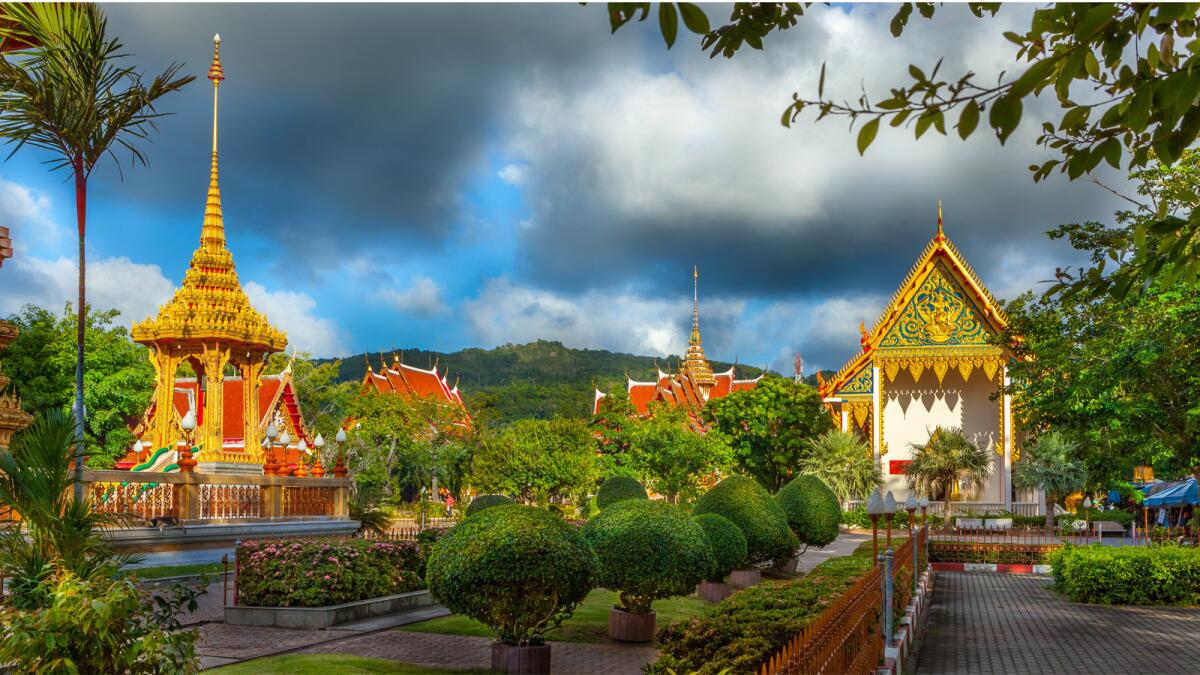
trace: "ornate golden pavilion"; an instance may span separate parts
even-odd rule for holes
[[[262,464],[260,388],[268,355],[286,349],[286,335],[269,324],[265,317],[253,308],[239,282],[231,252],[227,248],[218,181],[218,95],[220,83],[225,77],[219,57],[219,35],[214,40],[214,54],[208,77],[214,84],[211,170],[199,248],[195,250],[181,287],[155,317],[135,324],[130,332],[134,341],[149,346],[157,378],[152,410],[149,440],[154,448],[173,447],[182,436],[175,404],[177,371],[182,363],[188,362],[196,374],[198,401],[196,439],[204,461],[243,464]],[[228,367],[236,369],[241,379],[241,415],[229,415],[224,412],[225,374]],[[227,419],[241,420],[242,429],[225,429],[222,422]],[[223,441],[236,437],[238,447],[227,450]]]
[[[994,450],[995,467],[986,487],[970,497],[971,501],[1011,503],[1011,466],[1020,456],[1013,437],[1011,396],[994,394],[1007,380],[1008,351],[993,340],[1007,326],[1007,315],[944,232],[939,202],[937,230],[870,332],[860,323],[861,351],[827,381],[819,377],[820,394],[842,430],[860,432],[870,443],[885,480],[885,489],[894,489],[902,496],[908,492],[904,472],[911,455],[911,444],[923,445],[935,427],[960,428],[980,446]]]

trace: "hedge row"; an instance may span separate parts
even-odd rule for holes
[[[1052,553],[1050,557],[1055,586],[1073,601],[1106,604],[1155,605],[1200,605],[1200,549],[1171,546],[1151,547],[1111,547],[1097,544],[1083,547],[1065,546]]]
[[[1003,544],[941,541],[933,540],[930,544],[930,557],[932,562],[1013,564],[1049,564],[1049,554],[1057,547],[1051,544]]]
[[[760,584],[741,591],[711,608],[702,616],[673,623],[659,631],[660,658],[646,668],[646,673],[665,674],[669,672],[714,675],[723,671],[739,673],[752,671],[790,640],[871,568],[871,546],[869,541],[851,555],[824,561],[805,577],[788,581]]]
[[[315,607],[338,604],[416,590],[423,586],[419,573],[420,557],[416,543],[369,541],[358,539],[316,539],[312,540],[243,541],[238,548],[238,591],[241,605],[269,607]]]

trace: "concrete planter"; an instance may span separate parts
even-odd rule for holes
[[[733,593],[733,589],[730,584],[722,582],[717,582],[703,581],[697,587],[697,593],[701,598],[710,602],[719,602],[729,596]]]
[[[491,646],[491,670],[495,672],[507,673],[513,675],[546,675],[550,674],[551,654],[551,645],[517,646],[494,642]]]
[[[729,577],[729,583],[736,589],[744,589],[759,583],[762,581],[762,575],[760,570],[756,569],[748,569],[744,570],[736,570],[732,571]]]
[[[653,641],[656,625],[656,614],[652,612],[643,614],[628,612],[618,607],[613,607],[610,611],[610,619],[608,629],[608,634],[612,639],[625,642],[637,642],[641,643]]]
[[[436,604],[428,590],[421,590],[412,592],[374,598],[337,605],[311,608],[305,607],[286,607],[282,608],[233,606],[225,606],[225,623],[232,625],[263,626],[316,630],[354,621],[426,607]]]

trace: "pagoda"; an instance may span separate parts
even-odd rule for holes
[[[190,411],[196,416],[195,443],[200,449],[200,471],[233,472],[259,472],[263,462],[262,440],[267,421],[263,405],[275,405],[291,383],[286,374],[264,390],[264,371],[269,355],[286,349],[286,335],[271,325],[263,315],[253,308],[238,279],[232,255],[226,244],[218,178],[218,92],[225,75],[219,58],[220,36],[214,36],[214,56],[207,76],[214,84],[211,166],[199,246],[194,253],[180,288],[156,316],[134,324],[130,333],[135,342],[148,346],[156,375],[155,395],[139,432],[153,449],[174,448],[184,437],[179,421]],[[292,415],[284,415],[291,437],[303,441],[306,437],[292,391]],[[190,379],[177,378],[178,369],[187,362],[197,377]],[[127,457],[123,464],[144,459],[144,450],[136,457]]]
[[[727,371],[715,373],[704,352],[699,325],[698,296],[698,268],[693,267],[693,318],[688,347],[678,373],[668,373],[658,368],[656,380],[649,382],[636,381],[626,376],[628,393],[631,405],[639,415],[648,415],[651,402],[658,402],[685,408],[693,427],[701,431],[707,429],[699,412],[709,400],[723,397],[733,392],[754,388],[762,377],[746,380],[737,380],[735,372],[736,366],[731,366]],[[594,394],[594,405],[593,414],[599,414],[603,400],[607,395],[596,388]]]
[[[860,323],[860,351],[828,380],[818,377],[820,394],[841,430],[858,433],[868,440],[884,480],[884,490],[893,490],[902,501],[910,489],[904,472],[912,457],[912,445],[923,446],[936,428],[958,429],[979,446],[990,450],[994,467],[982,488],[971,493],[953,495],[969,501],[1003,504],[1007,510],[1012,504],[1011,470],[1020,453],[1013,431],[1011,396],[997,393],[1008,383],[1007,366],[1011,353],[996,341],[1009,322],[1001,307],[945,233],[939,201],[936,232],[870,332]]]

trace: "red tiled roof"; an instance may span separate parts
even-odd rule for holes
[[[457,387],[451,388],[444,375],[438,373],[436,363],[432,369],[426,370],[407,365],[394,358],[390,367],[382,368],[379,373],[369,368],[364,375],[362,386],[364,390],[369,387],[380,393],[393,393],[408,397],[414,396],[431,397],[443,400],[459,408],[463,416],[462,423],[470,424],[470,417],[463,402],[461,394]]]
[[[735,369],[731,367],[728,371],[714,375],[716,381],[706,398],[699,386],[695,385],[686,374],[670,374],[659,371],[659,379],[655,382],[639,382],[631,379],[627,380],[627,390],[631,404],[637,413],[643,415],[648,414],[650,404],[656,400],[671,405],[682,405],[687,408],[689,417],[698,428],[703,428],[699,413],[707,401],[725,396],[734,391],[740,391],[754,388],[761,377],[749,380],[736,380]],[[598,414],[605,394],[597,389],[595,393],[593,413]]]

